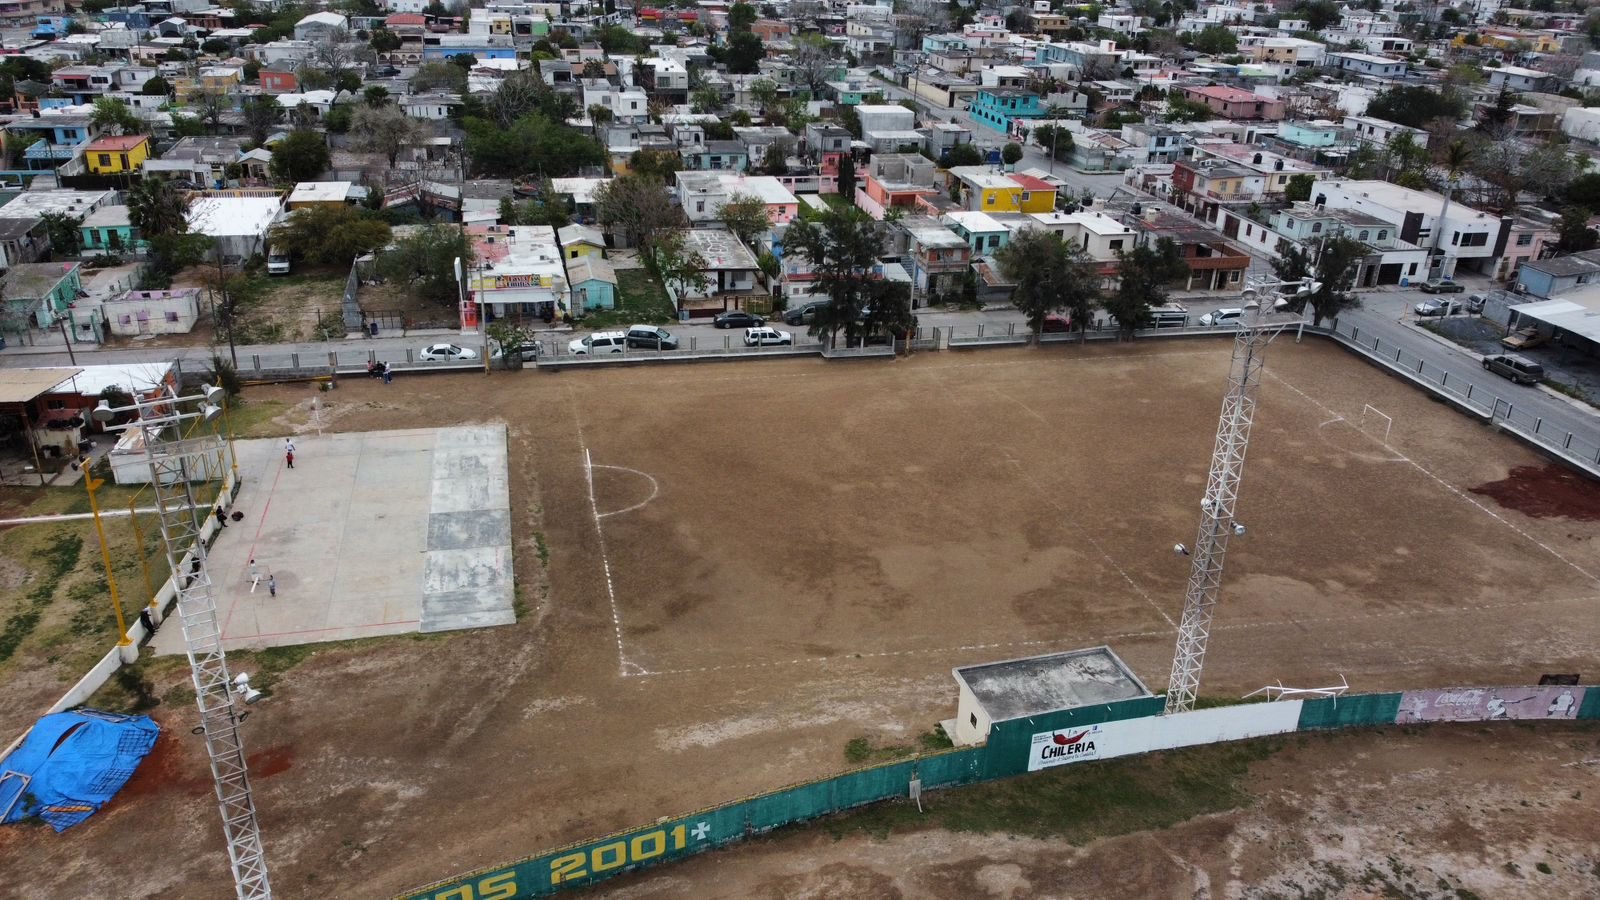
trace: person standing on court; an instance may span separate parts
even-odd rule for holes
[[[287,467],[291,469],[294,468],[294,455],[295,447],[292,438],[287,438],[285,445],[285,456]]]
[[[269,590],[269,594],[272,598],[276,596],[276,585],[275,576],[269,573],[267,584]]]

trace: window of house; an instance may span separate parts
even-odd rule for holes
[[[1531,233],[1518,234],[1516,242],[1517,246],[1526,246],[1531,245],[1533,236]]]
[[[179,314],[175,311],[167,311],[165,314],[165,321],[175,323],[179,321]]]
[[[1253,235],[1253,226],[1246,224],[1245,235],[1248,237]]]
[[[1464,236],[1461,245],[1468,247],[1478,247],[1487,245],[1488,235],[1485,231],[1478,233],[1470,233]]]
[[[1321,222],[1316,222],[1312,224],[1311,232],[1315,234],[1321,232],[1323,226]]]
[[[132,323],[132,316],[125,314],[117,316],[119,324],[127,325]]]
[[[972,727],[975,728],[977,727],[977,721],[975,713],[969,715],[969,720]]]
[[[99,159],[99,165],[104,166],[110,166],[111,162],[111,155],[103,153],[98,155]]]
[[[995,195],[991,194],[987,194],[985,198],[986,205],[994,205],[996,201]]]
[[[1417,272],[1418,267],[1416,263],[1410,263],[1407,274],[1410,276],[1414,276]]]
[[[1451,242],[1452,246],[1459,246],[1460,244],[1461,233],[1458,231],[1453,232]]]
[[[1025,203],[1029,202],[1031,197],[1031,192],[1023,191],[1020,195],[1020,202]]]
[[[1114,251],[1122,249],[1124,243],[1122,239],[1111,239],[1108,243],[1108,248]]]
[[[1386,230],[1379,230],[1377,234],[1377,241],[1384,241],[1388,238],[1388,234]]]
[[[696,206],[696,212],[705,212],[705,203],[702,199],[702,201],[697,201]]]
[[[1369,231],[1365,230],[1359,231],[1358,240],[1365,242],[1369,240]]]

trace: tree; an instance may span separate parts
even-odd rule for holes
[[[877,224],[862,210],[852,207],[832,207],[813,220],[800,219],[791,224],[785,236],[785,251],[797,254],[808,263],[815,274],[817,286],[830,302],[818,311],[810,330],[813,335],[825,335],[830,344],[835,343],[840,329],[844,330],[848,342],[863,333],[865,325],[863,313],[870,299],[869,286],[873,279],[873,270],[882,251],[882,237]]]
[[[279,181],[300,182],[313,180],[327,170],[331,160],[331,156],[323,136],[317,132],[305,129],[297,129],[272,149],[271,172]]]
[[[1051,125],[1042,125],[1035,128],[1031,135],[1035,143],[1048,152],[1058,161],[1068,161],[1074,152],[1075,144],[1072,133],[1068,128]]]
[[[385,157],[391,169],[395,167],[399,155],[408,148],[415,145],[422,136],[423,131],[421,123],[413,119],[397,106],[391,104],[380,106],[361,105],[355,109],[351,118],[350,132],[355,147],[364,152],[378,153]]]
[[[657,233],[647,247],[647,255],[655,272],[669,290],[680,310],[685,296],[705,293],[711,283],[707,273],[709,265],[703,255],[687,246],[686,238],[681,230],[668,230]]]
[[[1575,206],[1588,210],[1600,209],[1600,173],[1585,173],[1574,178],[1566,187],[1561,197]],[[1554,196],[1547,191],[1547,196]]]
[[[390,281],[409,288],[427,301],[453,308],[458,303],[458,289],[455,279],[455,262],[459,257],[464,267],[470,265],[474,258],[472,242],[456,225],[428,225],[401,239],[390,249],[379,254],[376,260],[377,271]]]
[[[1036,340],[1042,332],[1046,314],[1070,308],[1072,322],[1082,332],[1099,302],[1099,280],[1094,263],[1077,244],[1067,245],[1056,232],[1027,228],[1016,234],[995,256],[1006,278],[1015,283],[1012,299],[1016,308],[1024,313]]]
[[[1342,20],[1344,12],[1341,6],[1333,0],[1307,0],[1295,6],[1289,17],[1306,19],[1309,31],[1320,32],[1337,24]]]
[[[1014,142],[1006,144],[1002,150],[1002,161],[1009,166],[1013,165],[1024,158],[1024,152],[1022,147]]]
[[[674,182],[676,173],[682,169],[683,161],[679,153],[669,150],[644,149],[636,152],[630,157],[628,169],[630,173],[651,176],[669,185]]]
[[[385,29],[377,29],[372,32],[369,43],[373,50],[380,53],[396,51],[401,45],[401,39],[395,34]]]
[[[713,48],[713,53],[720,49],[722,61],[726,64],[731,74],[751,74],[757,72],[759,61],[765,57],[765,49],[759,37],[749,31],[731,33],[726,48]]]
[[[500,356],[502,367],[511,370],[521,370],[523,361],[520,349],[534,347],[538,339],[538,332],[506,319],[499,319],[486,326],[485,332],[497,349]]]
[[[475,118],[464,118],[461,125],[466,133],[467,154],[477,172],[491,176],[514,177],[536,170],[553,177],[564,177],[576,174],[584,167],[599,167],[605,163],[606,153],[596,142],[585,135],[539,113],[530,113],[517,119],[508,127],[501,127],[492,121]]]
[[[1519,98],[1508,89],[1502,88],[1491,107],[1482,109],[1477,126],[1478,131],[1494,134],[1509,123]]]
[[[363,100],[366,105],[374,107],[378,106],[382,106],[390,102],[390,93],[387,88],[380,85],[367,86],[363,92]]]
[[[947,167],[982,165],[985,160],[982,151],[972,143],[963,143],[950,148],[944,155],[942,163]]]
[[[849,203],[853,203],[856,186],[856,175],[854,158],[849,154],[845,154],[840,158],[837,179],[838,194]]]
[[[751,245],[755,238],[767,232],[772,225],[767,204],[759,198],[751,195],[735,193],[718,209],[718,217],[744,244]]]
[[[255,144],[262,145],[279,123],[282,109],[275,96],[261,94],[249,98],[243,103],[242,113],[247,133]]]
[[[309,263],[347,265],[358,256],[384,247],[390,242],[391,232],[389,225],[380,220],[369,218],[352,207],[319,205],[296,210],[270,231],[270,241],[273,248]]]
[[[1136,330],[1148,323],[1151,307],[1163,305],[1167,302],[1167,286],[1188,271],[1177,245],[1168,238],[1160,238],[1155,245],[1141,245],[1119,255],[1119,283],[1116,291],[1104,300],[1104,309],[1117,320],[1121,339],[1131,340]]]
[[[789,56],[790,63],[794,68],[795,74],[806,86],[814,98],[821,94],[821,89],[838,68],[838,54],[836,46],[820,34],[802,34],[791,38],[792,49]]]
[[[1289,308],[1298,312],[1308,306],[1312,309],[1314,324],[1320,325],[1325,319],[1335,318],[1342,310],[1361,306],[1361,301],[1351,290],[1360,262],[1368,254],[1367,246],[1360,241],[1341,234],[1324,240],[1314,263],[1314,278],[1318,285],[1317,289],[1308,295],[1290,300]]]
[[[1465,110],[1465,106],[1453,89],[1440,91],[1426,86],[1400,86],[1375,94],[1367,107],[1367,115],[1411,127],[1422,128],[1426,123],[1442,118],[1454,121],[1459,119]]]
[[[1285,200],[1289,202],[1305,201],[1309,200],[1312,188],[1316,180],[1315,174],[1307,173],[1302,173],[1291,176],[1285,188]]]
[[[418,67],[410,82],[412,90],[417,93],[424,93],[436,90],[443,90],[455,93],[462,93],[467,87],[467,72],[457,66],[442,62],[427,62]]]
[[[1285,282],[1300,281],[1312,274],[1313,268],[1312,256],[1301,245],[1280,239],[1277,245],[1278,258],[1272,260],[1272,267],[1278,279]]]
[[[520,73],[503,79],[487,102],[488,112],[499,126],[508,127],[523,117],[536,112],[543,112],[548,116],[559,119],[569,118],[571,110],[565,112],[550,107],[548,102],[550,91],[540,78],[525,73]]]
[[[1191,47],[1198,52],[1212,56],[1225,56],[1238,53],[1238,38],[1228,27],[1221,25],[1208,25],[1195,34]]]
[[[1593,249],[1600,244],[1600,234],[1588,224],[1591,214],[1588,209],[1577,207],[1567,207],[1563,211],[1557,227],[1558,233],[1558,240],[1554,248],[1559,255]]]
[[[144,179],[128,192],[126,201],[130,223],[139,231],[141,237],[148,241],[165,235],[184,233],[187,229],[188,197],[171,182],[163,178],[151,176]]]
[[[678,225],[682,220],[682,211],[673,202],[664,184],[658,179],[649,175],[630,174],[607,181],[594,193],[597,218],[602,226],[629,246],[644,246],[652,241],[657,232]]]
[[[730,31],[737,32],[749,32],[757,19],[758,15],[755,7],[741,0],[733,5],[728,15],[728,20]]]
[[[125,103],[114,98],[102,97],[95,100],[91,117],[91,125],[99,131],[117,135],[128,135],[140,133],[144,128],[144,124]]]
[[[83,219],[64,212],[46,212],[41,215],[49,236],[53,256],[78,256],[82,245],[80,227]]]
[[[169,83],[163,78],[158,76],[148,79],[140,89],[140,94],[147,96],[170,96],[172,91]]]
[[[614,113],[612,109],[602,104],[592,104],[586,111],[589,118],[597,132],[611,124],[614,119]]]
[[[313,44],[310,55],[310,60],[321,69],[336,77],[351,67],[355,60],[356,45],[351,43],[349,33],[343,29],[336,28],[329,31],[324,37]]]
[[[775,176],[785,175],[788,171],[788,167],[786,149],[783,142],[775,139],[766,149],[760,169],[763,174]]]
[[[707,84],[700,84],[690,94],[690,100],[693,111],[699,114],[711,113],[720,107],[722,101],[720,93],[714,86]]]

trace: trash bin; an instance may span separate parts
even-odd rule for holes
[[[370,336],[375,337],[378,335],[379,329],[378,323],[376,321],[369,323]]]

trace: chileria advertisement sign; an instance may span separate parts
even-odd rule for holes
[[[1028,771],[1035,771],[1059,765],[1102,758],[1102,748],[1110,736],[1099,724],[1036,734],[1032,737]]]

